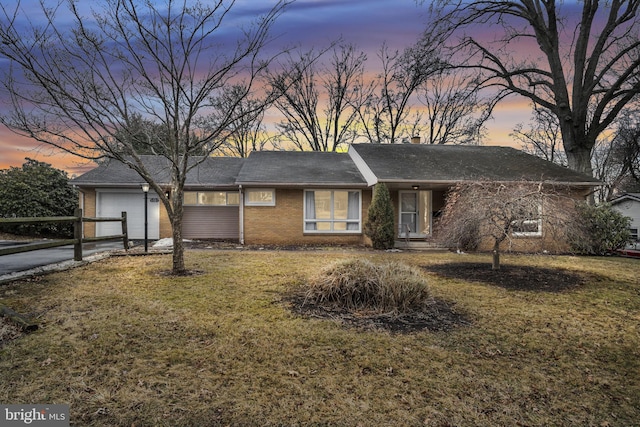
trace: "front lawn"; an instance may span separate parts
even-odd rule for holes
[[[19,312],[36,315],[40,330],[5,343],[0,350],[0,403],[69,403],[72,425],[87,426],[438,426],[640,426],[640,261],[631,259],[503,255],[504,271],[519,272],[524,279],[540,269],[579,279],[576,284],[540,283],[540,287],[505,285],[480,273],[464,279],[451,274],[450,262],[462,273],[470,263],[482,262],[490,270],[490,255],[460,255],[445,253],[388,253],[346,250],[290,251],[188,250],[187,267],[200,273],[189,277],[171,277],[163,273],[171,267],[171,256],[117,257],[39,279],[0,286],[0,302]],[[435,298],[465,320],[446,327],[398,333],[297,309],[291,302],[296,289],[312,274],[335,260],[358,257],[377,261],[398,260],[423,270]]]

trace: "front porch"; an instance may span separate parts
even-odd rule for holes
[[[422,189],[419,185],[394,184],[390,186],[392,202],[395,208],[395,222],[397,231],[394,248],[404,250],[415,250],[426,251],[447,250],[432,241],[434,221],[444,206],[446,188],[422,185]]]

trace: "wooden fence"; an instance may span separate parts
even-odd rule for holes
[[[74,245],[74,260],[79,261],[83,260],[82,247],[83,243],[118,240],[122,239],[125,251],[129,247],[127,228],[127,217],[126,212],[122,212],[122,216],[110,218],[107,217],[97,218],[82,217],[82,209],[78,208],[71,217],[35,217],[31,218],[27,217],[17,218],[0,218],[0,225],[5,224],[11,224],[16,225],[40,223],[73,223],[74,227],[74,235],[73,239],[66,239],[35,243],[0,249],[0,256],[37,250],[70,245]],[[122,226],[122,234],[107,236],[88,238],[82,238],[83,222],[121,222]]]

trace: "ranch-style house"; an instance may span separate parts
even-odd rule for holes
[[[398,245],[425,245],[433,232],[434,220],[444,206],[447,192],[455,183],[478,180],[513,182],[524,180],[552,183],[568,190],[573,198],[584,199],[600,182],[595,179],[509,147],[417,144],[352,144],[345,153],[274,151],[255,151],[247,158],[209,157],[191,171],[185,184],[183,234],[186,239],[220,239],[236,241],[240,244],[309,245],[366,245],[370,243],[363,231],[375,184],[384,182],[390,191],[394,207]],[[144,207],[143,180],[137,173],[118,161],[110,160],[71,181],[80,190],[80,204],[85,216],[113,217],[127,211],[129,239],[141,239],[144,235]],[[152,239],[171,237],[170,225],[165,211],[156,194],[150,192],[147,197],[148,237]],[[142,157],[154,175],[154,181],[169,189],[169,170],[166,158],[147,155]],[[545,230],[537,229],[518,234],[521,250],[545,250]],[[85,223],[84,235],[89,237],[119,234],[119,223]]]

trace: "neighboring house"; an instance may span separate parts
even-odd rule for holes
[[[509,147],[406,144],[355,144],[345,153],[267,151],[252,152],[247,159],[213,157],[207,159],[188,175],[185,187],[184,237],[198,239],[231,239],[244,244],[312,245],[317,244],[367,245],[370,241],[364,236],[363,229],[375,184],[382,182],[388,186],[395,207],[397,237],[404,243],[408,241],[424,242],[433,232],[433,220],[444,206],[446,193],[451,186],[462,181],[487,180],[506,182],[525,180],[549,182],[569,188],[573,198],[585,198],[599,181]],[[119,216],[121,211],[128,211],[129,233],[132,239],[142,238],[144,227],[144,196],[141,189],[142,179],[133,171],[116,161],[110,161],[73,180],[81,194],[80,204],[87,216]],[[154,194],[149,194],[149,238],[172,237],[166,214]],[[153,156],[143,156],[158,182],[169,191],[166,160]],[[106,227],[93,229],[88,223],[84,231],[86,236],[114,234]],[[538,242],[543,241],[541,232],[531,233],[531,238]]]
[[[630,228],[632,243],[629,244],[628,248],[640,249],[640,239],[639,235],[640,223],[640,193],[625,193],[610,201],[612,208],[617,210],[623,215],[631,219]]]

